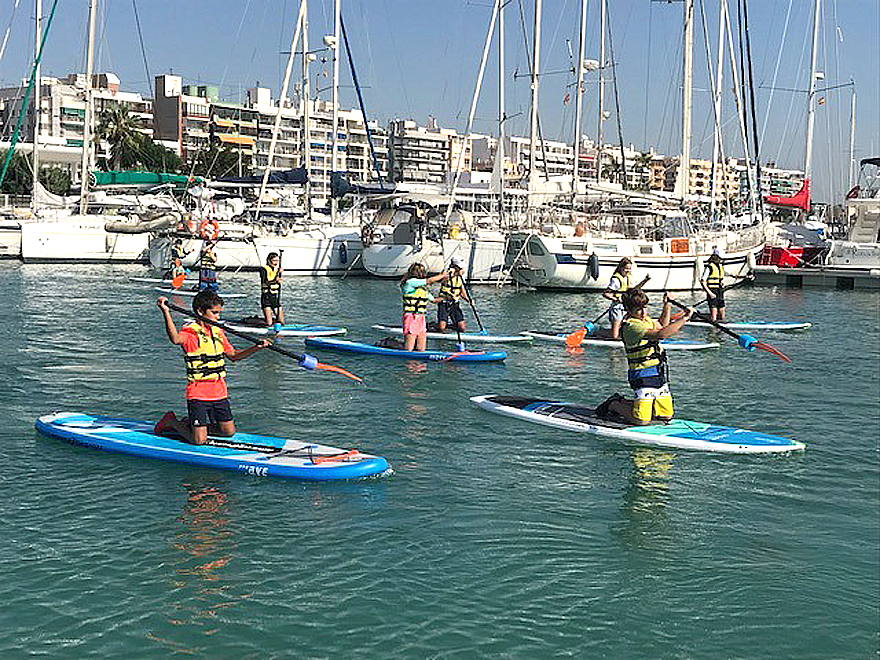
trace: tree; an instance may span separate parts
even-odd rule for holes
[[[604,180],[611,182],[619,182],[622,169],[620,162],[613,156],[609,156],[610,160],[606,160],[602,174]]]
[[[189,165],[195,175],[213,178],[238,175],[239,169],[239,163],[241,163],[241,169],[243,173],[250,171],[251,163],[251,154],[244,154],[226,147],[218,148],[218,144],[212,143],[209,149],[199,151]]]
[[[21,196],[32,194],[32,169],[31,162],[22,152],[15,152],[12,157],[6,175],[0,188],[0,193]],[[40,167],[40,183],[50,192],[61,195],[69,194],[71,182],[69,173],[65,169],[54,167]],[[3,150],[0,154],[0,159],[5,160],[7,152]]]
[[[143,135],[138,129],[137,119],[131,115],[126,107],[120,104],[113,104],[101,114],[96,132],[99,139],[104,140],[110,145],[110,169],[120,170],[135,167],[139,161],[139,148]]]
[[[634,167],[636,172],[643,175],[639,177],[639,190],[649,190],[651,178],[650,173],[651,165],[652,161],[652,157],[650,153],[639,153],[634,160]]]

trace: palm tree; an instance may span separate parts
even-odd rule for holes
[[[114,104],[102,113],[100,117],[96,136],[110,144],[110,169],[117,169],[134,166],[139,162],[139,148],[143,135],[139,132],[137,119],[129,114],[127,107],[120,104]]]
[[[652,161],[652,155],[649,153],[640,153],[634,160],[634,167],[636,172],[643,175],[639,177],[639,190],[647,190],[650,186],[650,169]]]
[[[608,156],[608,159],[604,165],[602,173],[604,180],[611,182],[619,182],[620,177],[622,170],[620,162],[613,156]]]

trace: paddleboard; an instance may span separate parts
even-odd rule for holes
[[[729,323],[725,322],[721,324],[731,330],[785,331],[802,330],[810,328],[813,324],[809,322],[749,322]],[[685,326],[710,328],[714,326],[710,323],[702,321],[688,321]]]
[[[716,342],[703,342],[672,338],[663,340],[659,343],[667,350],[701,350],[719,348],[720,344]],[[559,333],[545,332],[525,331],[520,334],[532,337],[539,340],[560,343],[565,343],[566,338],[571,333]],[[618,348],[623,349],[623,341],[586,336],[580,345],[585,345]]]
[[[143,283],[162,284],[167,286],[171,285],[172,280],[167,278],[132,277],[128,277],[129,281]],[[188,279],[184,281],[184,285],[198,285],[198,278],[194,279]]]
[[[495,335],[471,333],[460,333],[461,340],[465,343],[503,343],[531,341],[531,337],[524,335]],[[437,332],[427,332],[427,338],[447,341],[458,342],[458,335],[454,329],[445,333]],[[386,334],[399,336],[403,334],[402,328],[380,324],[376,324],[371,327]]]
[[[507,353],[503,351],[476,351],[452,352],[431,350],[423,351],[410,351],[376,346],[358,342],[331,338],[309,337],[304,340],[305,345],[309,347],[376,356],[402,358],[429,361],[482,362],[502,361],[507,357]]]
[[[178,440],[155,435],[152,430],[155,423],[70,412],[61,412],[38,417],[35,426],[40,433],[76,444],[123,454],[235,471],[253,475],[308,480],[327,480],[350,479],[379,475],[389,470],[389,465],[384,458],[327,446],[247,433],[239,433],[227,438],[211,438],[211,444],[195,445]]]
[[[184,296],[193,297],[200,291],[191,289],[174,289],[158,287],[155,287],[155,290],[165,295],[179,295]],[[243,298],[247,297],[247,294],[241,293],[229,293],[221,291],[216,292],[224,299],[239,298]]]
[[[471,396],[472,402],[490,412],[513,417],[526,421],[571,431],[587,433],[616,440],[630,444],[657,447],[731,453],[778,453],[805,450],[805,444],[787,438],[753,431],[699,422],[675,419],[668,423],[633,426],[596,417],[593,408],[566,402],[550,401],[534,398],[491,395]]]
[[[239,323],[234,323],[224,322],[224,325],[232,330],[252,334],[258,336],[264,336],[266,335],[288,337],[327,336],[338,335],[342,335],[346,333],[347,329],[343,327],[300,324],[286,324],[281,326],[277,331],[274,326],[269,327],[263,326],[257,326]]]

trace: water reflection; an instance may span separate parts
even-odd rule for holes
[[[232,557],[229,552],[228,541],[232,536],[229,526],[228,497],[226,493],[215,485],[194,484],[184,483],[184,487],[187,491],[187,499],[181,516],[177,519],[183,527],[172,546],[200,563],[187,568],[178,568],[178,574],[197,574],[207,580],[214,580],[218,577],[211,572],[228,564]]]
[[[668,536],[668,526],[666,517],[671,474],[675,453],[646,448],[634,448],[631,455],[632,466],[622,500],[622,528],[619,533],[626,543],[645,548],[655,547]]]

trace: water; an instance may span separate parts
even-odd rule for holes
[[[560,656],[625,658],[862,658],[878,656],[880,557],[878,443],[880,439],[880,338],[877,293],[759,289],[729,291],[728,311],[742,319],[811,320],[816,326],[805,332],[761,336],[794,359],[790,366],[764,353],[748,354],[722,335],[720,351],[670,354],[677,415],[787,435],[807,443],[806,453],[792,456],[726,456],[634,448],[488,414],[469,403],[467,396],[490,393],[522,394],[595,403],[612,391],[626,392],[623,354],[596,347],[572,358],[558,345],[511,346],[505,365],[419,364],[324,353],[320,357],[365,377],[365,389],[335,374],[307,374],[276,353],[264,352],[229,367],[232,403],[240,428],[384,454],[395,472],[382,480],[316,484],[267,479],[133,458],[73,446],[35,434],[32,423],[39,414],[64,409],[154,419],[167,409],[183,410],[183,359],[166,340],[151,287],[127,281],[142,267],[0,265],[4,366],[0,535],[0,657],[204,657],[539,658]],[[350,338],[376,340],[369,325],[399,318],[394,283],[365,279],[302,279],[285,282],[284,299],[289,321],[346,325]],[[574,327],[601,311],[597,297],[475,288],[481,319],[492,332]],[[256,274],[224,278],[231,289],[257,293]],[[257,311],[233,299],[223,312],[227,319]],[[686,336],[707,338],[709,331],[688,329]]]

